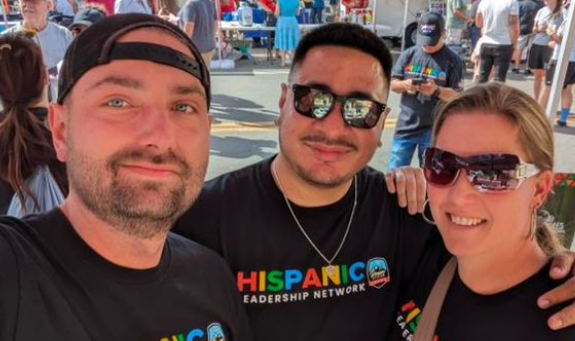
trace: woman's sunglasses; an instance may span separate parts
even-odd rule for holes
[[[461,169],[465,169],[469,181],[479,192],[503,192],[513,190],[519,187],[524,180],[537,175],[540,171],[535,165],[523,162],[518,156],[509,154],[485,154],[468,157],[462,157],[438,148],[430,148],[425,151],[424,168],[425,177],[429,183],[438,186],[450,186],[455,183],[460,173]]]
[[[328,116],[338,101],[342,103],[342,115],[345,122],[350,126],[362,129],[369,129],[375,127],[380,117],[387,107],[387,105],[367,98],[357,97],[349,97],[339,96],[322,89],[303,85],[293,84],[291,88],[294,94],[294,108],[300,114],[307,117],[320,120]]]

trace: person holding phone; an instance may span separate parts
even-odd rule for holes
[[[445,23],[443,17],[436,13],[427,13],[421,17],[418,28],[417,45],[405,50],[400,56],[392,71],[391,90],[401,94],[401,108],[395,133],[388,170],[410,165],[413,156],[417,147],[420,162],[420,166],[424,150],[429,146],[431,138],[431,129],[435,108],[438,103],[451,97],[463,88],[464,63],[460,57],[445,45]]]

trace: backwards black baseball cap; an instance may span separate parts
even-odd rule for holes
[[[438,44],[445,30],[445,22],[442,15],[438,13],[432,12],[424,13],[419,20],[417,38],[417,46],[434,46]]]
[[[104,18],[87,29],[72,42],[65,55],[59,78],[57,103],[62,104],[80,78],[90,70],[98,66],[104,65],[116,60],[144,60],[176,68],[181,70],[197,78],[204,88],[209,106],[211,97],[209,72],[199,51],[188,36],[176,26],[158,17],[145,14],[119,14]],[[165,31],[178,39],[189,48],[195,59],[167,46],[142,42],[117,42],[118,39],[127,33],[142,28],[157,28]]]

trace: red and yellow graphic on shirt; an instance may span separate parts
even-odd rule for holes
[[[411,301],[406,304],[402,306],[400,311],[397,317],[396,321],[398,325],[401,330],[401,335],[404,339],[408,341],[412,341],[415,335],[416,330],[421,318],[422,310],[416,305],[414,301]],[[433,341],[440,341],[438,336],[434,336]]]

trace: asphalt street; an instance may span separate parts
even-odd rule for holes
[[[212,70],[213,99],[211,112],[213,116],[211,156],[207,179],[259,161],[274,155],[278,150],[277,130],[273,124],[279,113],[278,103],[281,83],[287,81],[288,71],[268,62],[264,59],[250,60],[240,60],[234,70]],[[575,172],[575,128],[557,128],[556,133],[557,172]],[[389,153],[397,116],[399,112],[400,95],[391,93],[388,103],[392,110],[386,123],[381,145],[371,163],[374,168],[385,171],[389,157]],[[509,74],[508,84],[532,94],[533,78],[521,75]],[[466,76],[466,86],[472,86],[470,72]],[[575,126],[573,115],[569,123],[571,127]],[[414,166],[418,162],[414,159]]]

